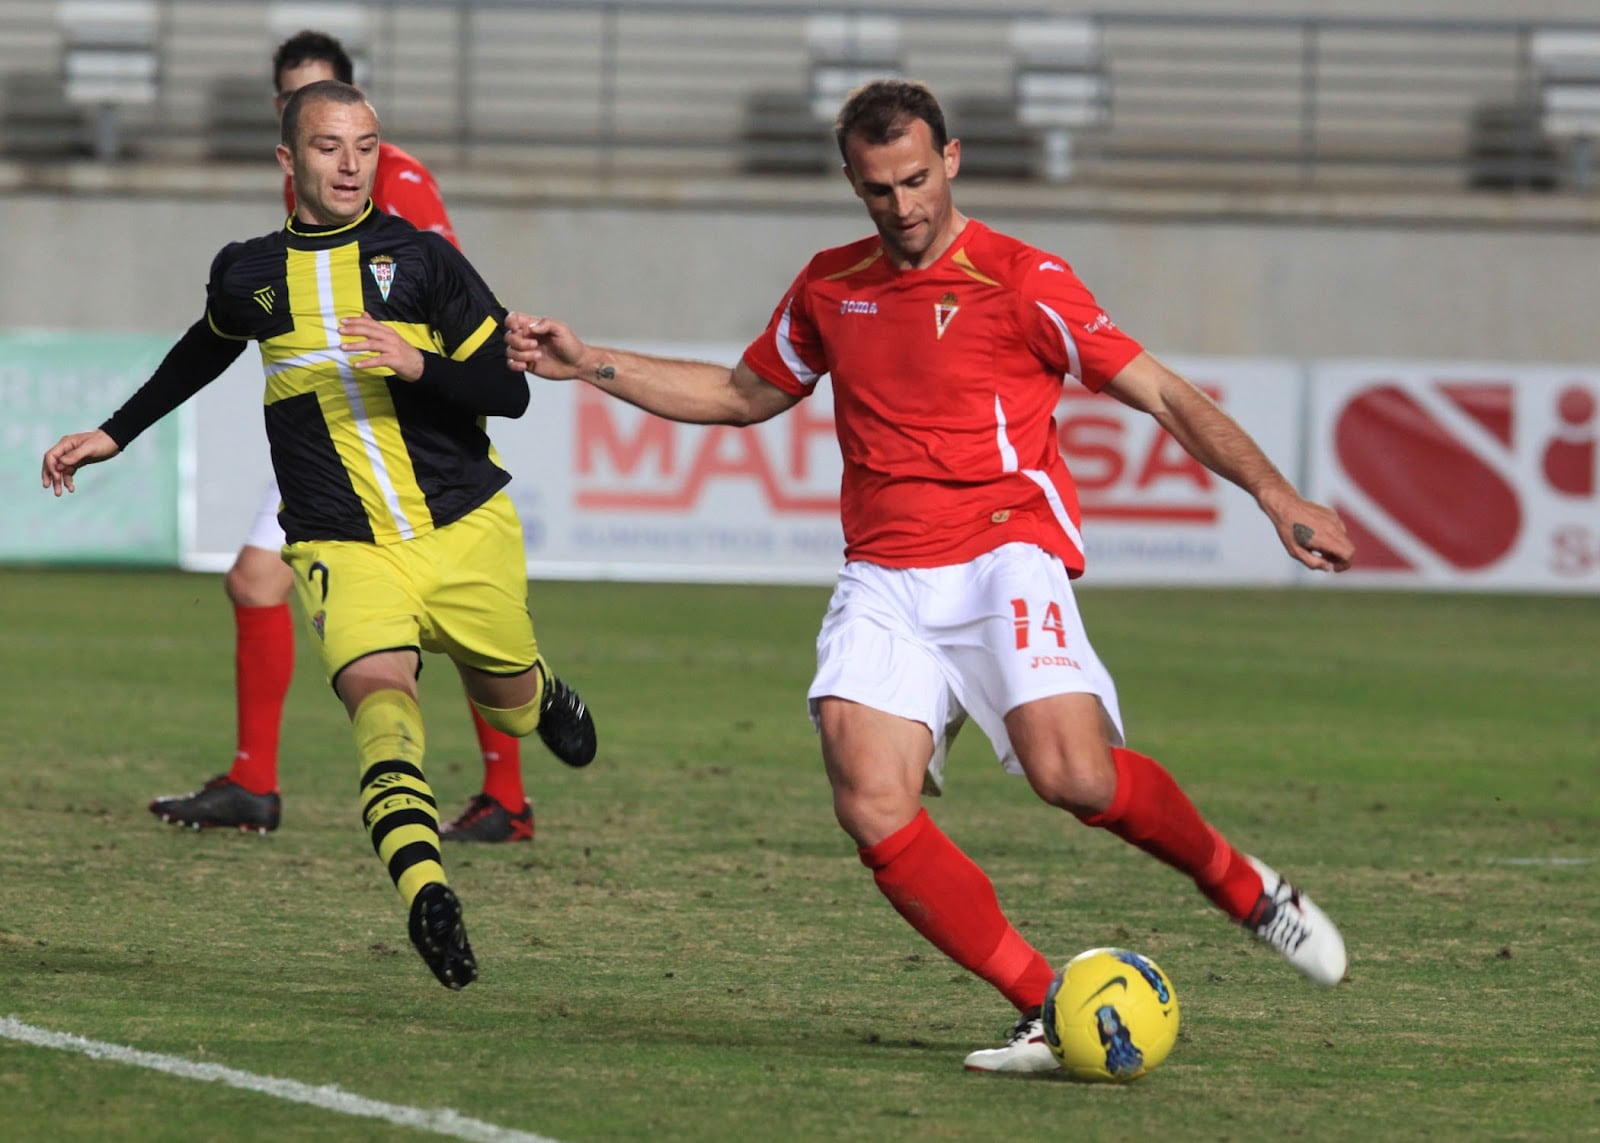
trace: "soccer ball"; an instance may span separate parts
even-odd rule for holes
[[[1041,1016],[1046,1041],[1066,1074],[1081,1081],[1126,1083],[1145,1074],[1163,1062],[1175,1043],[1179,1028],[1179,1004],[1169,979],[1153,961],[1137,953],[1117,948],[1096,948],[1081,953],[1067,963],[1048,989]]]

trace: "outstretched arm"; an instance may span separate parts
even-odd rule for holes
[[[1348,568],[1355,549],[1336,511],[1303,498],[1238,423],[1195,386],[1147,353],[1140,353],[1103,390],[1133,408],[1150,413],[1187,451],[1207,467],[1251,494],[1273,524],[1287,552],[1302,564],[1317,570],[1342,571]]]
[[[74,475],[80,467],[112,458],[146,429],[223,373],[242,351],[247,342],[221,337],[203,317],[173,346],[154,373],[99,429],[66,435],[43,455],[42,486],[60,496],[62,491],[75,492]]]
[[[508,367],[553,380],[581,379],[610,394],[663,418],[689,423],[745,425],[762,422],[792,407],[800,398],[765,381],[743,361],[733,368],[702,362],[674,359],[586,345],[564,322],[512,312],[505,322]]]

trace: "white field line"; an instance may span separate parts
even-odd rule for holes
[[[1484,859],[1486,864],[1492,864],[1514,866],[1580,866],[1592,864],[1592,859],[1572,857],[1489,857]]]
[[[331,1085],[314,1086],[291,1080],[259,1075],[209,1063],[202,1063],[38,1028],[9,1017],[0,1018],[0,1037],[42,1047],[79,1053],[95,1059],[140,1067],[187,1079],[214,1082],[350,1116],[376,1119],[426,1132],[481,1143],[558,1143],[550,1138],[503,1127],[466,1117],[451,1109],[424,1109],[372,1100]]]

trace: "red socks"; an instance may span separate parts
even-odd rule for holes
[[[1124,748],[1112,748],[1118,781],[1112,805],[1103,813],[1081,819],[1087,825],[1104,828],[1194,879],[1201,892],[1234,920],[1242,921],[1256,905],[1263,886],[1260,877],[1238,851],[1205,821],[1171,775],[1154,759]]]
[[[295,651],[292,615],[288,603],[265,607],[235,607],[236,655],[237,751],[228,777],[252,793],[265,794],[277,791],[277,763],[282,712],[293,673]]]
[[[908,824],[877,845],[859,850],[862,863],[872,870],[879,889],[917,931],[958,964],[993,984],[1021,1013],[1040,1005],[1054,974],[1047,960],[1014,929],[1001,912],[991,880],[940,830],[924,810]]]
[[[484,764],[483,792],[491,796],[512,814],[520,813],[526,800],[521,770],[520,740],[490,726],[469,699],[468,704],[473,720]]]
[[[292,678],[295,653],[291,607],[286,603],[265,607],[235,607],[236,647],[237,750],[228,776],[245,789],[260,795],[278,790],[278,755],[283,709]],[[526,799],[522,778],[519,740],[489,726],[469,702],[485,770],[483,789],[514,814],[520,812]]]

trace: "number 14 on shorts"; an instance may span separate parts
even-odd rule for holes
[[[1045,605],[1038,626],[1045,644],[1049,645],[1052,640],[1055,647],[1064,649],[1066,645],[1066,632],[1060,604],[1054,600]],[[1010,601],[1012,610],[1016,649],[1023,650],[1030,648],[1032,636],[1032,620],[1027,600],[1016,598]]]

